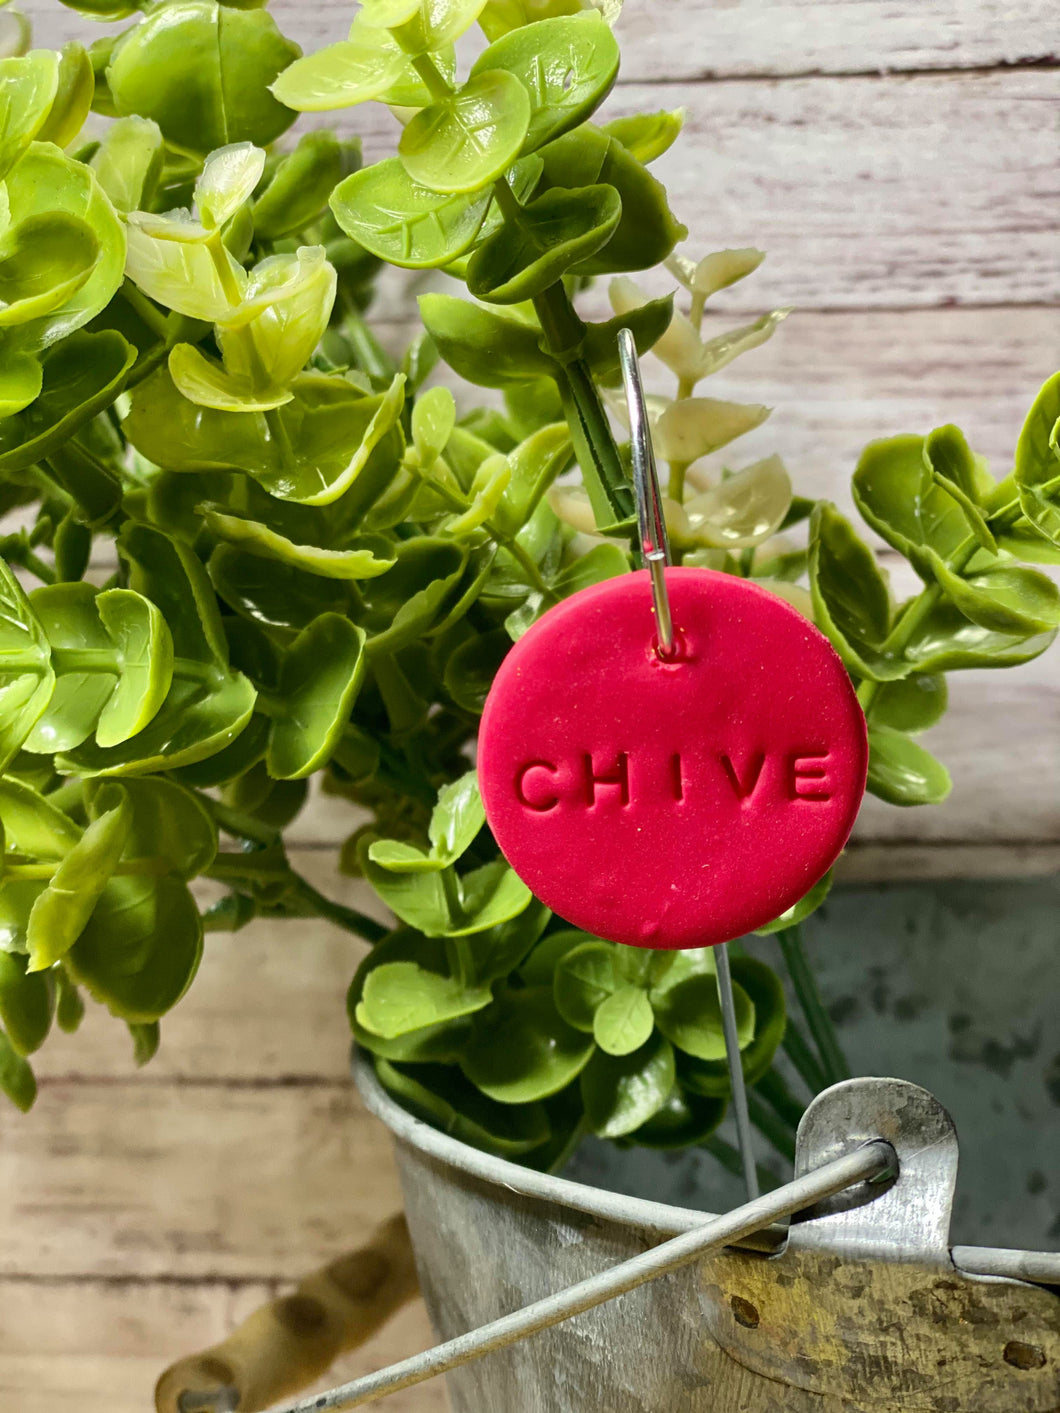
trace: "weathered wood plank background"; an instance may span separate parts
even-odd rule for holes
[[[719,304],[728,312],[797,305],[779,336],[717,381],[718,394],[768,403],[777,409],[756,444],[782,451],[802,488],[841,500],[859,448],[872,437],[955,420],[1002,470],[1035,386],[1060,364],[1060,245],[1056,233],[1058,101],[1056,10],[1047,0],[627,0],[624,71],[610,111],[686,106],[686,138],[660,165],[696,250],[757,243],[771,254],[761,273]],[[153,1379],[168,1360],[209,1343],[285,1282],[349,1246],[398,1200],[385,1135],[360,1111],[347,1082],[348,1035],[342,1001],[359,946],[325,924],[311,930],[261,926],[234,937],[212,937],[197,985],[166,1026],[162,1054],[138,1075],[114,1022],[93,1011],[80,1035],[48,1046],[37,1108],[26,1119],[0,1112],[0,1178],[8,1215],[0,1243],[0,1409],[20,1413],[130,1413],[148,1408]],[[932,741],[958,782],[944,808],[909,813],[868,805],[847,864],[847,877],[1034,872],[1060,863],[1060,657],[1011,674],[966,674],[955,682],[951,713]],[[347,824],[336,802],[318,800],[297,827],[297,865],[318,884],[363,905],[355,884],[333,879],[333,851]],[[276,18],[307,47],[341,36],[351,11],[345,0],[275,0]],[[428,1340],[423,1313],[412,1310],[340,1372],[376,1367]],[[50,0],[24,0],[42,44],[106,31]],[[376,154],[392,142],[385,118],[364,109],[342,117]],[[408,281],[391,285],[379,313],[398,339],[411,317]],[[396,1413],[441,1413],[443,1393],[432,1385],[386,1403]]]

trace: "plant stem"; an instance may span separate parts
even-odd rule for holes
[[[679,503],[683,503],[684,498],[686,473],[691,462],[669,462],[669,475],[668,496]],[[688,378],[679,378],[676,401],[680,402],[692,396],[695,389],[695,382]],[[703,314],[701,305],[699,314]],[[695,326],[698,332],[698,321]]]
[[[357,910],[330,899],[321,893],[302,876],[292,871],[296,894],[314,909],[316,913],[327,920],[373,944],[378,942],[388,935],[391,929]]]
[[[235,838],[265,846],[276,844],[281,836],[278,830],[255,819],[246,813],[234,809],[200,791],[195,791],[196,798],[205,807],[222,830]]]
[[[747,1096],[749,1113],[752,1123],[782,1156],[793,1162],[795,1157],[795,1138],[791,1129],[781,1119],[752,1089]]]
[[[140,290],[127,276],[123,282],[120,292],[127,303],[143,322],[160,340],[165,341],[168,333],[168,316],[146,296]]]
[[[771,1069],[755,1084],[755,1090],[793,1130],[797,1130],[806,1107],[792,1094],[783,1077],[776,1069]]]
[[[397,370],[393,361],[376,338],[356,304],[346,291],[340,290],[342,312],[341,331],[348,341],[362,370],[372,379],[389,384]]]
[[[851,1069],[844,1055],[832,1022],[823,1004],[803,946],[800,928],[796,926],[778,932],[777,936],[788,972],[808,1025],[819,1050],[827,1083],[831,1084],[851,1077]]]
[[[743,1175],[743,1167],[741,1157],[737,1149],[724,1140],[716,1136],[711,1136],[702,1141],[702,1147],[716,1158],[727,1171],[742,1179]],[[756,1164],[759,1183],[762,1192],[772,1191],[777,1185],[777,1179],[774,1174],[762,1166]]]
[[[811,1094],[815,1096],[828,1086],[826,1077],[818,1059],[793,1019],[789,1015],[782,1044],[783,1048]]]

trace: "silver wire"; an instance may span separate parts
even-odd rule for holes
[[[745,1081],[740,1050],[728,946],[723,942],[714,948],[718,989],[738,1141],[748,1199],[752,1201],[759,1196],[760,1190],[758,1181]]]
[[[670,656],[674,646],[674,631],[664,569],[671,563],[669,545],[650,427],[634,338],[629,329],[621,329],[618,336],[619,356],[629,414],[635,495],[642,560],[650,574],[659,650],[661,657]]]

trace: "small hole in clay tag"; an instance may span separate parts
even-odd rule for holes
[[[479,739],[479,779],[488,822],[506,859],[538,897],[566,921],[598,937],[650,948],[693,948],[725,942],[769,923],[797,902],[835,862],[849,835],[865,789],[868,756],[866,724],[847,672],[823,634],[787,603],[743,578],[680,566],[665,571],[675,629],[674,651],[663,661],[657,650],[649,575],[642,571],[602,582],[559,603],[519,640],[500,667],[486,704]]]

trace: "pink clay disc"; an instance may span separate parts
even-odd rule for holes
[[[650,948],[689,948],[721,943],[766,925],[795,904],[831,868],[849,835],[865,789],[868,756],[866,722],[843,664],[823,635],[788,603],[741,577],[677,566],[666,571],[676,639],[674,656],[665,662],[657,653],[650,578],[645,570],[605,581],[560,602],[520,639],[502,664],[486,703],[479,740],[479,781],[489,824],[508,862],[539,898],[569,923],[602,938]]]

